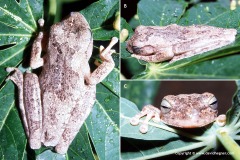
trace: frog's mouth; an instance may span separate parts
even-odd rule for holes
[[[207,125],[215,121],[215,120],[217,116],[217,111],[213,114],[204,115],[200,114],[190,114],[180,118],[171,119],[163,117],[162,120],[168,125],[176,127],[185,128],[199,128]]]

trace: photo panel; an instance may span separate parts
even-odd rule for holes
[[[119,122],[120,76],[119,59],[120,1],[116,0],[37,0],[0,0],[0,124],[0,160],[17,160],[21,159],[30,160],[38,159],[47,160],[51,159],[64,160],[86,160],[107,159],[119,160]]]
[[[203,159],[235,158],[239,155],[234,149],[239,149],[237,143],[239,139],[239,129],[240,125],[239,118],[239,93],[240,81],[184,81],[180,80],[176,81],[170,81],[164,80],[162,81],[121,81],[120,119],[121,153],[121,159],[128,159],[194,159],[198,158]]]
[[[210,1],[166,0],[136,0],[132,1],[126,0],[121,0],[121,72],[124,79],[240,79],[240,73],[238,70],[240,66],[239,44],[239,20],[240,10],[237,1],[219,0]],[[235,7],[233,6],[235,2]]]

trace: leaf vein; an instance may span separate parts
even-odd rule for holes
[[[8,61],[20,53],[25,49],[25,45],[23,48],[19,49],[20,50],[14,53],[16,54],[13,54],[0,63],[0,66],[4,64],[4,63]]]
[[[0,132],[2,129],[3,125],[4,125],[7,118],[10,112],[14,105],[14,102],[16,101],[13,101],[7,113],[2,122],[3,122],[1,126],[0,127]]]
[[[25,22],[18,16],[17,16],[10,12],[1,7],[0,6],[0,10],[1,10],[11,17],[13,19],[16,21],[18,20],[20,22],[29,29],[33,32],[36,30],[30,26]]]
[[[30,7],[28,0],[26,0],[27,6],[29,12],[27,13],[31,13],[30,14],[32,18],[31,21],[32,21],[35,27],[37,27],[37,25],[33,15],[32,10]]]

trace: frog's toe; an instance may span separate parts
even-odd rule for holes
[[[38,139],[33,139],[29,140],[29,141],[31,149],[37,149],[41,148],[41,141]]]
[[[135,117],[133,117],[133,119],[132,117],[130,121],[131,125],[135,125],[134,126],[139,124],[139,118]]]
[[[43,18],[42,18],[38,20],[38,23],[40,27],[43,27],[44,26],[44,22],[45,22]]]
[[[148,129],[148,125],[146,124],[142,124],[139,129],[140,132],[143,133],[147,133]]]
[[[155,116],[154,118],[151,119],[156,123],[159,123],[161,120],[159,116]]]
[[[103,47],[105,46],[100,45],[99,50],[100,53],[102,53],[105,48]]]
[[[10,73],[11,72],[15,70],[17,68],[12,67],[8,67],[7,66],[6,71]]]
[[[224,114],[220,115],[216,118],[216,123],[221,127],[225,126],[226,122],[226,115]]]
[[[116,53],[116,50],[115,49],[111,49],[110,52],[110,54]]]

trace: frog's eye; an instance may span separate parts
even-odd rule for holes
[[[211,98],[208,103],[209,103],[210,107],[215,110],[215,108],[216,110],[218,105],[216,97],[214,96],[212,97]]]
[[[168,113],[169,112],[170,112],[172,106],[171,105],[166,99],[163,99],[161,103],[161,112],[164,114]]]

